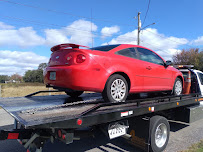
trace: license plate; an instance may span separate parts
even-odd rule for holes
[[[113,129],[112,127],[108,129],[109,138],[112,139],[123,135],[126,134],[126,130],[128,130],[125,128],[129,128],[128,127],[124,125],[119,125],[121,124],[113,126]]]
[[[56,80],[56,72],[50,72],[50,80]]]

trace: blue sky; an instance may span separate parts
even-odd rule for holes
[[[128,0],[124,1],[118,0],[76,0],[72,1],[68,0],[40,0],[0,0],[0,74],[6,74],[10,75],[16,73],[23,75],[26,70],[37,68],[38,64],[43,62],[47,62],[51,54],[50,47],[56,44],[63,43],[77,43],[89,46],[96,46],[105,44],[124,43],[136,44],[137,36],[137,19],[133,18],[141,11],[141,21],[143,22],[148,6],[149,0]],[[171,59],[172,55],[178,52],[183,48],[199,47],[200,49],[203,45],[203,18],[203,1],[199,0],[172,0],[168,1],[164,0],[151,0],[147,16],[143,27],[155,22],[156,24],[148,27],[141,32],[141,45],[154,50],[165,59]]]

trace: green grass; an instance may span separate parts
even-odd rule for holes
[[[198,143],[193,145],[186,150],[182,151],[183,152],[203,152],[203,140],[202,140]]]

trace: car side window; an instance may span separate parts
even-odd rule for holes
[[[157,64],[162,65],[164,65],[164,62],[158,55],[151,51],[143,48],[137,48],[140,58],[140,60],[141,60]]]
[[[198,75],[201,82],[201,85],[203,85],[203,74],[198,72]]]
[[[138,59],[137,51],[133,48],[128,48],[121,50],[117,52],[116,53],[116,54],[124,56],[133,58]]]

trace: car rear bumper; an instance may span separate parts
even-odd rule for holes
[[[101,74],[101,71],[99,71],[92,69],[93,70],[89,69],[88,70],[78,66],[59,66],[55,67],[47,67],[45,71],[44,72],[44,83],[49,86],[53,86],[62,88],[66,88],[75,90],[88,91],[102,92],[104,88],[105,84],[105,74]],[[50,72],[56,72],[56,79],[54,80],[50,80]]]

